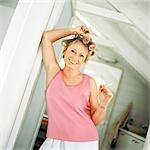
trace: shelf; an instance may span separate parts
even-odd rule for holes
[[[142,141],[145,142],[145,138],[144,138],[141,136],[134,133],[121,128],[119,130],[123,132],[128,134],[129,135]]]

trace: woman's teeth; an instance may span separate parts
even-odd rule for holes
[[[77,63],[69,59],[69,61],[73,64],[77,64]]]

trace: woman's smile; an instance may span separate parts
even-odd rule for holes
[[[74,65],[78,64],[78,63],[70,58],[68,58],[69,62]]]

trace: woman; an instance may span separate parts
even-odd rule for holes
[[[89,30],[86,26],[80,26],[80,27],[68,29],[57,29],[43,32],[42,43],[42,53],[43,61],[46,73],[46,88],[45,92],[46,100],[46,108],[48,115],[48,119],[47,138],[40,148],[42,150],[94,150],[98,150],[98,133],[96,129],[96,125],[98,125],[104,119],[106,107],[112,98],[112,94],[110,90],[104,85],[100,85],[99,92],[97,89],[95,80],[91,77],[85,74],[80,71],[80,67],[87,61],[88,57],[94,54],[95,45],[92,41]],[[56,60],[53,44],[56,41],[69,35],[73,35],[73,39],[63,40],[63,56],[65,64],[65,67],[61,70]],[[99,96],[101,96],[102,101],[98,101]]]

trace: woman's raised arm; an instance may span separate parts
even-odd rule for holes
[[[55,55],[55,53],[53,45],[54,42],[62,38],[72,34],[73,30],[74,29],[70,29],[66,28],[68,29],[59,29],[49,30],[44,32],[42,38],[42,54],[44,66],[46,70],[47,71],[48,71],[58,66]]]
[[[68,28],[64,29],[56,29],[45,31],[44,32],[42,38],[42,54],[43,62],[46,73],[46,85],[48,85],[51,80],[60,69],[59,65],[58,64],[56,59],[55,52],[53,45],[54,42],[62,38],[72,34],[73,32],[73,27],[72,29]]]

